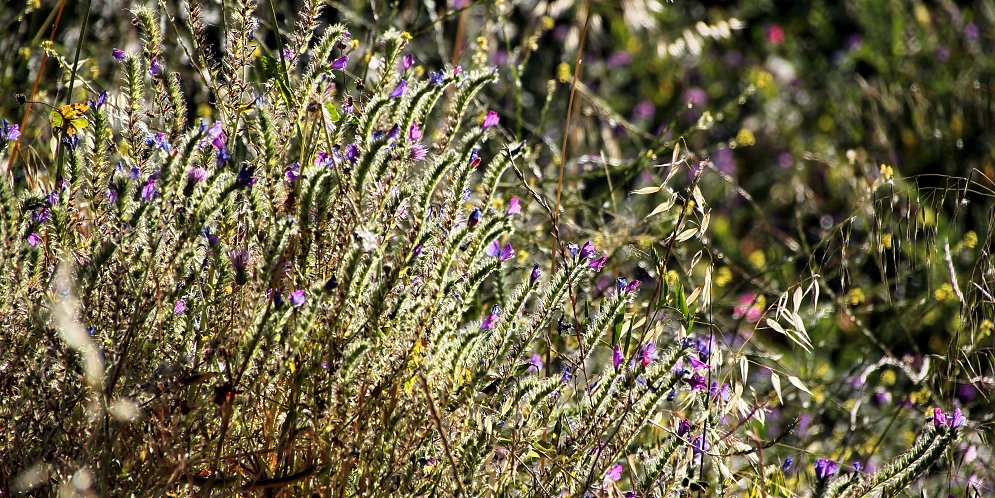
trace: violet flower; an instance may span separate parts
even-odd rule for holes
[[[607,253],[604,253],[599,259],[593,260],[589,263],[589,267],[597,271],[601,271],[606,263],[607,259]]]
[[[297,289],[288,296],[290,302],[292,306],[297,307],[301,306],[305,301],[306,298],[304,289]]]
[[[299,179],[301,175],[299,171],[300,167],[299,162],[295,162],[285,170],[285,176],[288,183],[294,183]]]
[[[171,147],[166,137],[165,133],[160,132],[146,138],[145,141],[146,145],[153,146],[161,149],[168,154],[171,150]]]
[[[592,241],[588,241],[580,248],[579,253],[579,258],[582,260],[586,260],[590,259],[595,255],[596,249]]]
[[[162,72],[163,68],[159,61],[157,57],[153,57],[150,63],[149,72],[152,76],[158,76]]]
[[[490,330],[493,326],[500,312],[500,308],[498,305],[494,305],[491,312],[482,322],[480,326],[479,330],[482,331]]]
[[[529,363],[528,372],[537,372],[542,369],[544,365],[541,358],[540,354],[533,354],[530,358]]]
[[[624,293],[627,295],[630,294],[636,290],[640,285],[640,281],[638,280],[633,280],[626,285],[624,289]]]
[[[156,194],[156,190],[155,179],[153,176],[149,176],[145,182],[142,188],[141,193],[141,198],[147,201],[152,200]]]
[[[32,247],[37,247],[37,246],[41,241],[41,237],[36,232],[32,232],[32,233],[28,235],[27,240],[28,244]]]
[[[332,61],[331,68],[333,70],[341,70],[345,68],[349,60],[349,55],[344,55]]]
[[[8,141],[15,141],[19,139],[21,135],[20,129],[18,124],[11,124],[5,119],[0,119],[0,140],[7,142]]]
[[[389,95],[390,98],[396,98],[400,97],[404,94],[406,90],[407,84],[405,80],[401,80],[395,88]]]
[[[89,99],[89,106],[95,110],[99,110],[107,101],[108,95],[106,91],[102,91],[96,99]]]
[[[835,461],[823,458],[818,458],[814,465],[816,474],[819,479],[824,479],[834,474],[838,471],[839,467]]]
[[[691,424],[689,420],[685,419],[681,419],[679,423],[677,428],[676,433],[679,437],[683,437],[690,432],[691,428]]]
[[[186,308],[185,301],[181,299],[176,302],[173,309],[173,313],[177,315],[182,314],[185,312]]]
[[[624,359],[624,355],[623,355],[619,346],[615,345],[614,347],[613,345],[612,363],[615,370],[618,370],[619,366],[623,363]]]
[[[641,364],[644,366],[648,366],[654,360],[659,359],[659,354],[657,349],[654,343],[649,343],[642,347],[640,352]]]
[[[540,277],[542,273],[538,264],[535,263],[530,274],[530,284],[534,284]]]
[[[408,54],[403,57],[403,58],[402,62],[404,70],[408,70],[409,69],[413,66],[414,62],[414,58],[412,54]]]
[[[187,170],[187,179],[192,183],[198,183],[204,181],[207,175],[207,171],[203,168],[199,167],[193,167]]]
[[[479,222],[481,215],[479,208],[475,208],[468,217],[467,222],[467,227],[471,228],[475,227]]]
[[[436,72],[430,72],[429,77],[429,83],[434,86],[438,86],[444,84],[444,74],[441,70]]]
[[[707,384],[706,380],[699,374],[695,373],[689,378],[682,379],[690,387],[692,391],[702,390],[706,388]]]
[[[574,243],[568,243],[567,245],[567,249],[571,257],[571,258],[575,258],[577,255],[579,249],[577,245]]]
[[[358,161],[360,154],[358,146],[354,143],[353,143],[346,146],[345,157],[348,160],[352,163],[356,163]]]
[[[118,61],[121,62],[125,59],[126,55],[124,51],[117,48],[112,49],[112,57]]]
[[[258,177],[254,176],[256,168],[255,166],[251,165],[247,162],[243,161],[240,170],[236,177],[236,182],[240,187],[251,189],[258,180]]]

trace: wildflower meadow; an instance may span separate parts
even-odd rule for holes
[[[0,7],[0,496],[617,497],[995,497],[995,258],[995,5],[989,1],[855,0],[840,1],[474,0],[7,0]]]

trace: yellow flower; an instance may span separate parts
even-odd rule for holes
[[[964,246],[970,249],[974,249],[976,247],[978,240],[978,235],[973,231],[968,231],[964,236],[962,243]]]
[[[570,81],[571,77],[571,70],[570,65],[566,62],[561,62],[557,68],[557,79],[562,83],[566,83]]]
[[[554,26],[554,19],[547,15],[541,18],[541,21],[543,29],[548,30],[552,29]]]
[[[752,131],[746,128],[741,128],[736,136],[736,141],[738,145],[746,147],[754,145],[756,142],[755,137]]]
[[[732,281],[733,275],[730,268],[726,267],[722,267],[717,270],[714,278],[714,282],[717,287],[723,287]]]
[[[861,304],[865,301],[865,296],[861,288],[855,288],[848,292],[847,296],[851,306],[857,306]]]
[[[944,283],[938,288],[934,292],[934,298],[938,301],[943,302],[953,298],[954,294],[953,288],[950,283]]]
[[[882,179],[886,181],[892,181],[894,176],[894,172],[893,167],[887,164],[882,163],[879,168],[879,172]]]
[[[896,373],[892,370],[885,370],[881,375],[881,383],[887,386],[892,386],[896,383],[897,379]]]
[[[765,265],[766,261],[766,257],[762,250],[757,249],[753,251],[748,257],[748,261],[750,265],[757,269],[761,268]]]
[[[885,233],[881,235],[880,240],[881,247],[884,249],[892,249],[892,234]]]

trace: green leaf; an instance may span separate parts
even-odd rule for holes
[[[328,114],[330,121],[334,123],[339,121],[341,117],[334,103],[332,102],[326,102],[324,105],[325,110]]]

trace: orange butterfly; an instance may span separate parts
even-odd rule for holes
[[[84,113],[88,111],[90,107],[87,103],[74,103],[61,106],[50,113],[54,129],[65,127],[67,135],[72,136],[79,130],[86,127],[89,123]]]

